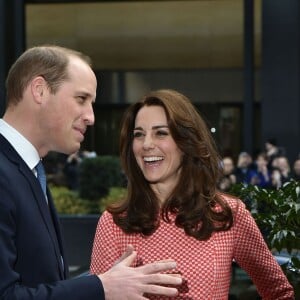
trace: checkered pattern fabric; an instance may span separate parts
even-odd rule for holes
[[[100,219],[96,231],[91,260],[91,272],[99,274],[108,270],[124,251],[128,244],[132,244],[138,254],[135,266],[141,265],[159,260],[170,258],[176,260],[178,267],[174,272],[180,272],[184,278],[184,283],[179,289],[179,296],[169,299],[192,300],[219,300],[228,299],[231,276],[231,267],[233,259],[250,275],[263,299],[274,300],[293,299],[293,289],[282,272],[280,267],[274,259],[266,245],[254,220],[241,201],[225,196],[234,213],[234,226],[228,231],[214,233],[208,241],[199,241],[185,234],[183,230],[174,225],[175,216],[172,216],[172,224],[162,221],[155,233],[148,237],[137,234],[126,235],[119,227],[115,225],[110,214],[106,211]],[[168,299],[167,297],[157,296],[146,296],[150,299]]]

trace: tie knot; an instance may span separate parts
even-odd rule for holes
[[[36,165],[37,177],[39,181],[43,191],[43,192],[46,197],[46,174],[44,168],[44,167],[41,160],[40,160],[38,164]]]

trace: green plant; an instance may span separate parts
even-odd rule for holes
[[[238,185],[234,186],[231,192],[245,201],[252,214],[265,237],[269,246],[279,251],[286,249],[290,254],[295,249],[300,249],[300,183],[295,181],[290,181],[279,189],[264,189],[257,186],[249,185]]]
[[[110,188],[108,195],[100,200],[99,207],[101,212],[103,212],[109,204],[120,201],[122,199],[125,197],[127,190],[126,188],[118,187],[114,187]]]
[[[126,188],[118,187],[110,187],[108,194],[104,197],[97,200],[98,201],[85,199],[80,198],[77,192],[72,191],[65,187],[50,186],[50,188],[55,206],[59,214],[95,214],[101,214],[105,209],[108,204],[121,200],[126,194]]]
[[[300,261],[299,257],[300,249],[300,182],[290,181],[278,189],[264,189],[257,186],[249,185],[247,186],[242,184],[234,185],[230,192],[243,200],[255,219],[270,249],[280,252],[285,249],[292,259],[281,267],[295,289],[295,294],[300,298]]]
[[[122,174],[121,169],[119,158],[115,156],[100,156],[93,158],[87,158],[82,161],[80,165],[79,180],[80,183],[79,194],[81,198],[97,201],[108,194],[110,188],[114,186],[123,186],[124,182],[124,178]]]
[[[72,191],[65,187],[59,186],[50,186],[50,188],[54,203],[58,213],[61,214],[88,214],[99,213],[99,209],[97,203],[85,199],[81,199],[76,192]]]

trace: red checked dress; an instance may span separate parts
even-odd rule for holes
[[[113,222],[112,217],[108,212],[104,212],[98,223],[92,252],[91,273],[102,273],[109,269],[124,251],[128,244],[132,244],[139,255],[134,265],[140,265],[168,258],[174,259],[177,263],[177,271],[181,273],[186,281],[179,289],[179,295],[169,299],[194,300],[223,300],[228,298],[231,276],[231,267],[233,259],[250,275],[260,294],[264,300],[273,300],[294,299],[293,289],[285,277],[266,245],[254,220],[242,202],[228,197],[226,199],[234,212],[234,226],[228,231],[214,233],[208,241],[199,241],[185,234],[183,230],[174,225],[174,216],[172,216],[172,224],[162,221],[158,229],[150,236],[146,237],[139,234],[126,234]],[[160,296],[146,296],[150,299],[168,299],[168,297]]]

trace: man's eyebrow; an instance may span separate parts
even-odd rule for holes
[[[92,95],[88,92],[83,91],[79,91],[78,94],[79,94],[86,97],[92,97]]]

